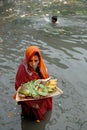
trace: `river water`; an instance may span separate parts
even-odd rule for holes
[[[1,10],[0,32],[0,111],[0,130],[35,130],[33,129],[40,130],[87,130],[87,16],[83,14],[78,14],[80,13],[70,15],[70,12],[66,15],[62,14],[58,12],[58,24],[54,25],[51,23],[50,18],[52,16],[54,7],[50,10],[49,5],[49,0],[38,1],[30,0],[30,4],[27,0],[25,1],[18,1],[14,0],[16,1],[10,4],[8,3],[12,1],[9,1],[4,5],[3,0],[0,4],[0,7],[3,7],[3,10]],[[12,97],[15,92],[14,85],[16,72],[19,64],[24,57],[25,48],[30,45],[35,45],[39,47],[43,56],[44,60],[46,64],[50,75],[56,77],[58,80],[58,85],[63,91],[63,95],[53,97],[53,107],[52,112],[48,112],[44,120],[39,123],[34,122],[27,120],[21,119],[20,113],[21,111],[20,106],[18,106]],[[82,10],[87,4],[87,2],[84,0],[83,4],[79,3]],[[62,11],[67,1],[63,1],[62,5],[60,5]],[[29,7],[31,4],[29,14],[25,7]],[[52,5],[57,5],[57,1],[55,0]],[[43,9],[43,4],[46,10]],[[58,4],[60,4],[61,0]],[[70,11],[72,10],[71,7]],[[74,3],[73,6],[74,8]]]

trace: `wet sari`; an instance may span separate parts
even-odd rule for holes
[[[20,64],[16,75],[15,86],[16,91],[21,85],[22,84],[30,81],[36,79],[45,79],[49,77],[47,70],[47,69],[42,58],[40,50],[35,46],[31,46],[27,48],[25,52],[25,60],[23,60],[21,64]],[[46,112],[52,109],[52,98],[48,98],[46,99],[37,100],[29,101],[23,101],[19,104],[21,104],[22,112],[23,115],[30,118],[31,119],[36,119],[37,121],[37,119],[41,120],[44,119],[44,116]],[[38,65],[38,70],[37,72],[32,69],[32,68],[28,66],[28,62],[31,57],[35,55],[36,52],[38,52],[40,60],[39,67]],[[37,106],[39,107],[34,107]]]

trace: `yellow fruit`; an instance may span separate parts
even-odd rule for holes
[[[57,79],[52,79],[48,81],[47,81],[45,85],[46,86],[52,88],[50,89],[55,89],[57,85]]]
[[[42,88],[39,88],[38,91],[41,92],[42,92]]]
[[[52,88],[53,89],[57,88],[56,87],[56,85],[49,85],[48,87]]]
[[[51,79],[50,81],[49,79],[49,84],[57,84],[57,79]]]
[[[57,79],[51,79],[48,81],[57,82]]]

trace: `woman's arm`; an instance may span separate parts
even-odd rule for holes
[[[25,70],[25,69],[23,65],[20,65],[17,71],[16,77],[15,80],[15,89],[17,90],[20,86],[21,84],[25,82],[24,79],[25,75],[26,77]]]

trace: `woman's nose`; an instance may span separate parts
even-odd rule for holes
[[[35,65],[35,61],[33,61],[32,64]]]

